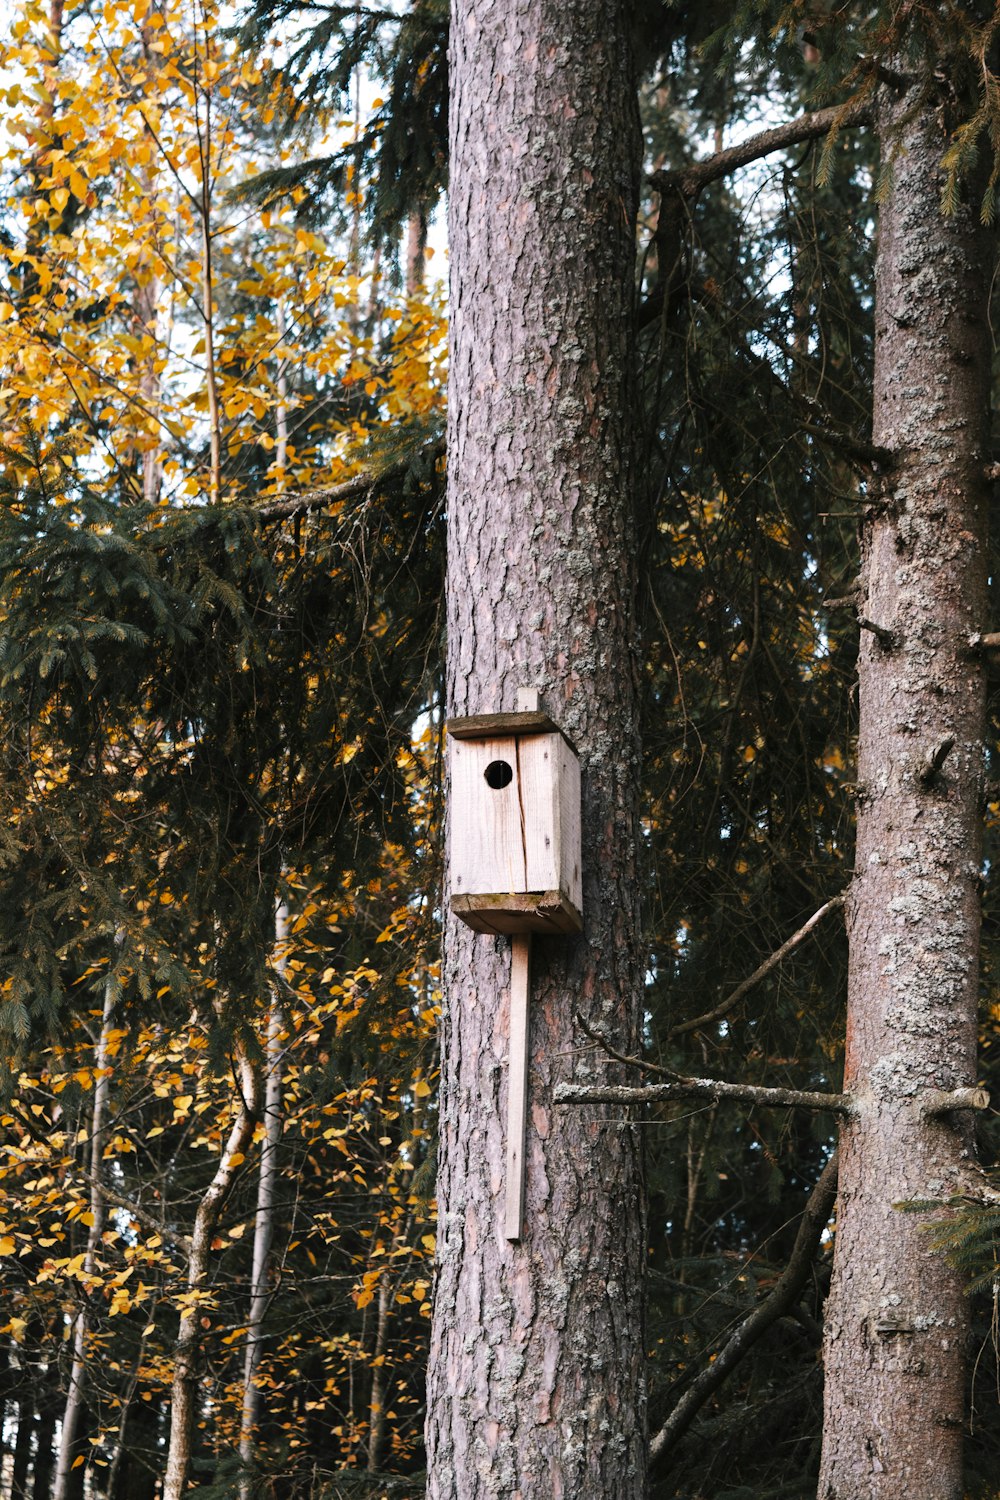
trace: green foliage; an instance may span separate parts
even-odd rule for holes
[[[305,218],[329,220],[333,198],[351,181],[372,184],[364,204],[374,244],[397,245],[401,228],[412,213],[428,218],[447,183],[447,66],[448,0],[416,0],[400,13],[350,4],[325,6],[317,19],[306,16],[296,0],[255,0],[246,13],[241,36],[252,47],[275,35],[285,36],[288,56],[279,78],[285,85],[284,131],[292,138],[301,122],[344,106],[362,76],[385,95],[354,142],[335,153],[262,174],[240,187],[240,195],[260,202],[301,189],[298,212]],[[288,22],[302,18],[301,28],[291,33]]]

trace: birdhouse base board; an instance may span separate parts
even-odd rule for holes
[[[527,933],[566,935],[582,932],[583,922],[580,911],[559,890],[516,894],[508,893],[464,895],[454,895],[451,899],[452,911],[476,932],[504,935]]]

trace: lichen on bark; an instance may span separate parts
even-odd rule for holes
[[[988,521],[986,485],[990,364],[986,317],[994,237],[979,224],[975,188],[950,218],[941,214],[941,160],[947,145],[939,99],[882,89],[878,108],[881,149],[892,161],[892,185],[879,214],[876,274],[876,353],[873,442],[892,456],[863,519],[860,611],[891,636],[862,632],[859,663],[858,825],[855,878],[848,906],[850,957],[845,1090],[854,1102],[842,1134],[834,1277],[826,1319],[824,1442],[820,1500],[958,1500],[962,1493],[962,1440],[967,1311],[961,1274],[931,1248],[924,1215],[900,1211],[907,1200],[944,1199],[959,1188],[970,1145],[967,1116],[921,1107],[934,1093],[975,1083],[985,682],[982,664],[968,646],[969,636],[985,628]]]

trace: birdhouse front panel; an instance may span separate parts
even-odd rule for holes
[[[454,837],[452,860],[452,891],[458,894],[478,894],[492,892],[525,892],[527,888],[525,848],[517,762],[516,742],[513,737],[471,741],[452,741],[452,810]]]
[[[451,765],[451,905],[456,914],[478,931],[509,934],[521,932],[571,933],[581,929],[580,774],[577,755],[550,721],[545,721],[550,732],[472,734],[469,727],[477,721],[465,720],[449,724]],[[515,725],[520,716],[513,714],[491,721],[497,728]]]

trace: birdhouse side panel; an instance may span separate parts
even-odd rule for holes
[[[558,748],[564,744],[559,734],[520,737],[517,745],[524,829],[527,890],[533,892],[558,890],[560,886],[560,786],[561,759]]]
[[[526,892],[527,886],[515,739],[505,738],[482,740],[450,740],[451,782],[451,897]]]
[[[569,899],[574,909],[583,912],[582,863],[582,795],[580,762],[577,755],[560,735],[556,747],[559,765],[558,786],[558,812],[560,869],[558,887]]]

